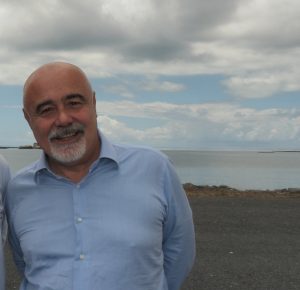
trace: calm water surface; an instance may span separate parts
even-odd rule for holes
[[[292,188],[300,188],[300,152],[278,152],[270,153],[225,151],[199,151],[165,150],[163,152],[168,155],[173,162],[176,168],[182,183],[189,182],[200,185],[225,185],[239,189],[269,189]],[[0,149],[0,153],[7,159],[14,173],[21,168],[39,158],[41,150],[13,149]]]
[[[276,152],[272,153],[248,152],[201,151],[164,151],[174,163],[179,175],[183,182],[191,182],[200,185],[225,185],[239,189],[270,189],[293,188],[300,188],[300,152]]]

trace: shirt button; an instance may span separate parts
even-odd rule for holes
[[[84,260],[85,259],[85,255],[84,254],[80,254],[79,258],[80,260]]]
[[[80,217],[77,218],[77,223],[80,223],[84,220]]]

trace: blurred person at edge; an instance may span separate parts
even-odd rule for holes
[[[10,170],[8,165],[6,161],[1,155],[0,157],[0,290],[4,290],[5,288],[5,279],[4,258],[4,252],[3,250],[6,239],[7,229],[7,225],[4,210],[5,196],[7,185],[9,181],[10,177]]]
[[[51,290],[178,290],[191,269],[195,258],[195,240],[192,213],[185,193],[173,167],[165,155],[151,148],[112,144],[97,127],[96,101],[95,94],[84,72],[75,65],[62,62],[53,62],[41,66],[30,75],[24,85],[23,108],[24,115],[43,151],[39,160],[23,170],[9,182],[7,194],[7,214],[10,231],[9,240],[13,250],[15,262],[23,277],[20,289]]]

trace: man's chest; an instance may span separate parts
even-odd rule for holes
[[[99,258],[96,253],[105,253],[109,247],[111,253],[115,248],[118,253],[121,249],[128,251],[142,252],[148,249],[161,249],[164,218],[166,209],[163,202],[154,188],[146,188],[132,186],[128,187],[124,186],[120,191],[110,190],[109,186],[102,185],[102,188],[81,186],[65,187],[59,187],[32,189],[31,193],[19,202],[14,213],[14,228],[25,258],[30,263],[36,260],[47,259],[56,259],[81,257],[82,253],[90,253],[95,259]]]

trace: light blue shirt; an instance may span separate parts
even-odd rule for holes
[[[6,239],[7,227],[6,221],[4,213],[4,195],[6,191],[7,183],[9,182],[10,176],[10,171],[6,161],[4,160],[2,156],[0,156],[0,290],[4,290],[5,289],[4,285],[5,285],[4,264],[4,258],[3,247]]]
[[[151,149],[131,147],[111,144],[101,133],[102,143],[100,157],[91,167],[89,173],[80,183],[76,184],[51,172],[48,167],[44,155],[36,163],[20,172],[9,185],[7,197],[10,238],[16,264],[24,276],[20,289],[25,290],[161,290],[178,290],[192,267],[195,255],[195,240],[191,209],[184,191],[172,165],[164,155]]]

